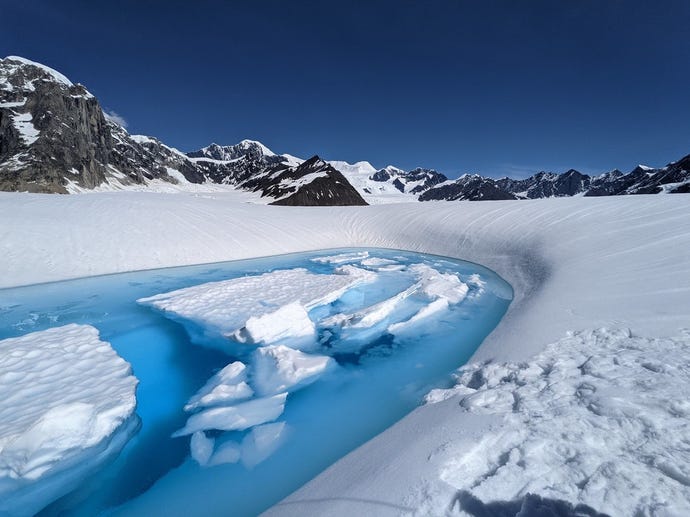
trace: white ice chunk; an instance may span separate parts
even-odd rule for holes
[[[302,268],[275,271],[259,275],[203,284],[141,299],[137,302],[152,306],[176,317],[190,320],[204,327],[207,331],[225,336],[233,336],[238,330],[242,329],[250,318],[259,318],[289,304],[298,303],[308,311],[317,306],[329,303],[338,299],[346,291],[361,284],[373,281],[377,277],[375,273],[351,266],[342,266],[336,270],[335,274],[314,274]]]
[[[413,328],[422,321],[432,316],[448,309],[449,305],[448,300],[444,298],[440,298],[433,301],[423,307],[409,319],[405,321],[391,324],[388,328],[388,332],[392,334],[401,334]]]
[[[452,304],[457,304],[465,298],[469,289],[456,275],[448,273],[442,273],[435,269],[425,264],[414,264],[409,267],[409,270],[417,274],[419,278],[420,288],[429,298],[434,299],[442,298],[447,300]]]
[[[35,513],[52,501],[65,494],[120,450],[137,427],[135,390],[137,383],[129,364],[117,355],[109,344],[100,340],[96,328],[73,324],[0,341],[0,474],[0,514],[22,515]]]
[[[337,314],[323,320],[321,324],[325,326],[341,326],[345,328],[369,328],[393,316],[396,310],[404,300],[417,293],[422,293],[426,297],[431,299],[432,303],[424,307],[410,319],[399,326],[388,327],[398,331],[402,330],[405,325],[410,326],[439,311],[447,308],[449,304],[456,304],[464,299],[469,289],[456,275],[443,273],[424,264],[414,264],[408,269],[416,274],[417,280],[413,285],[391,297],[378,303],[350,314]]]
[[[315,325],[310,319],[306,310],[298,301],[283,306],[275,311],[258,316],[253,316],[248,319],[243,329],[235,334],[236,340],[257,343],[271,343],[290,338],[316,338]]]
[[[240,446],[237,442],[230,440],[218,445],[215,451],[205,466],[213,466],[231,463],[236,463],[240,460],[241,454]]]
[[[214,438],[208,438],[203,431],[198,431],[193,433],[190,442],[190,450],[192,458],[201,466],[205,466],[209,461],[213,453],[214,443]]]
[[[190,411],[203,407],[221,405],[249,398],[253,395],[253,391],[246,382],[246,366],[242,363],[237,361],[228,365],[221,370],[209,379],[206,383],[188,402],[184,409]]]
[[[253,371],[253,384],[258,393],[265,395],[288,391],[294,391],[311,384],[327,371],[335,366],[335,361],[331,358],[326,356],[309,354],[281,345],[274,345],[259,348],[254,352]]]
[[[391,297],[373,305],[351,314],[337,314],[323,320],[321,325],[328,326],[334,326],[338,325],[347,328],[368,328],[373,326],[382,321],[393,313],[400,303],[418,290],[419,285],[415,284]]]
[[[287,433],[287,428],[285,422],[275,422],[254,427],[244,438],[241,445],[241,456],[243,464],[250,468],[262,462],[270,456],[284,443]]]
[[[359,252],[345,253],[336,255],[317,257],[311,259],[311,261],[319,263],[342,264],[355,262],[359,262],[369,257],[369,253],[365,251],[363,252]]]
[[[364,259],[360,263],[360,265],[375,268],[383,266],[398,265],[400,264],[394,260],[376,257],[372,257]]]
[[[192,434],[198,431],[213,430],[231,431],[236,430],[240,431],[256,425],[272,421],[282,414],[287,395],[287,393],[283,393],[269,397],[255,399],[232,406],[211,408],[192,415],[187,421],[186,426],[172,434],[176,437]]]

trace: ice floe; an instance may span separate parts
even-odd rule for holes
[[[274,345],[259,348],[254,352],[253,361],[253,384],[260,395],[269,395],[287,391],[291,392],[311,384],[327,371],[335,367],[335,361],[328,356],[309,354],[281,345]]]
[[[173,433],[173,437],[185,436],[200,431],[212,430],[229,431],[241,431],[257,425],[272,421],[279,417],[284,409],[287,393],[282,393],[270,397],[258,398],[227,407],[215,407],[201,411],[190,416],[183,428]]]
[[[267,343],[274,339],[291,336],[302,337],[312,331],[303,314],[316,306],[331,303],[351,288],[375,280],[376,274],[347,264],[335,269],[334,274],[314,274],[302,268],[275,271],[268,273],[199,285],[140,299],[139,303],[149,305],[183,321],[189,321],[203,328],[207,335],[217,335]],[[293,318],[297,313],[298,317],[297,326]]]
[[[573,334],[551,345],[528,362],[473,364],[459,369],[457,386],[448,390],[435,390],[426,397],[431,404],[456,396],[459,411],[500,416],[504,423],[465,451],[452,453],[441,471],[441,480],[460,490],[468,490],[481,500],[510,500],[534,493],[550,498],[585,504],[612,515],[690,515],[690,426],[690,338],[652,339],[632,336],[628,330],[600,330]]]
[[[0,482],[0,515],[31,515],[64,494],[118,453],[139,426],[135,415],[137,379],[132,375],[130,365],[116,354],[109,344],[99,339],[98,331],[90,326],[73,324],[0,341]]]
[[[250,386],[246,383],[246,366],[238,360],[225,367],[209,379],[206,383],[189,401],[185,406],[185,411],[192,411],[200,408],[219,405],[226,405],[231,402],[234,402],[249,398],[253,395],[253,391]]]

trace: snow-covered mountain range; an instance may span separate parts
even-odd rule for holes
[[[418,168],[406,171],[390,165],[378,170],[365,160],[352,164],[342,161],[326,161],[317,156],[305,160],[286,154],[276,154],[258,141],[244,140],[236,145],[222,146],[214,143],[202,149],[185,154],[149,136],[131,135],[115,119],[104,112],[97,99],[82,85],[73,83],[62,74],[46,66],[20,57],[11,56],[0,60],[0,190],[57,193],[135,188],[156,189],[163,185],[189,188],[201,185],[220,185],[257,194],[265,202],[288,205],[348,205],[437,200],[481,200],[526,199],[580,195],[593,196],[690,192],[690,155],[659,169],[639,166],[626,175],[617,170],[593,177],[573,170],[560,174],[541,172],[526,179],[494,179],[476,175],[465,175],[453,181],[433,169]]]

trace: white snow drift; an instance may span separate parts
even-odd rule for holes
[[[96,328],[72,324],[0,341],[0,474],[0,515],[31,515],[51,501],[73,489],[77,484],[119,451],[136,429],[138,422],[134,415],[136,378],[132,375],[130,365],[118,356],[107,342],[100,341]]]

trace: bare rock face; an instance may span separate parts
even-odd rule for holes
[[[181,159],[158,142],[155,151],[139,143],[120,126],[107,120],[97,99],[80,84],[74,84],[61,74],[43,65],[16,56],[0,60],[0,190],[51,193],[67,193],[69,189],[92,189],[110,181],[120,185],[143,183],[148,179],[158,178],[175,183],[176,179],[168,174],[167,165],[181,165]],[[190,181],[201,178],[189,168]]]
[[[368,205],[362,197],[346,179],[343,174],[317,156],[315,156],[296,167],[288,168],[277,174],[273,175],[271,184],[265,187],[266,194],[278,199],[270,204],[294,206],[333,206]]]
[[[0,189],[36,192],[67,192],[65,186],[70,180],[86,188],[92,188],[104,182],[112,140],[103,113],[96,99],[82,85],[75,85],[59,74],[45,67],[15,58],[8,58],[0,61],[0,175]]]

